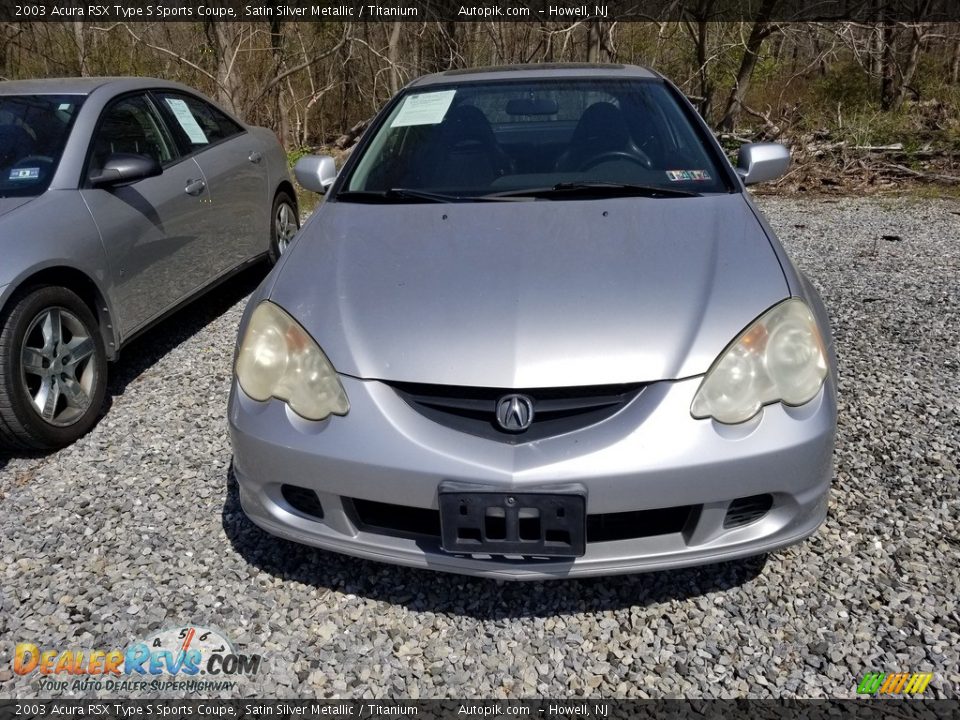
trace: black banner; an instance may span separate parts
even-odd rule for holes
[[[416,22],[494,21],[501,22],[572,23],[591,20],[608,21],[675,21],[679,20],[788,22],[793,21],[851,21],[876,23],[960,21],[960,2],[956,0],[607,0],[599,2],[582,2],[578,0],[466,0],[462,3],[449,0],[213,0],[0,0],[0,22],[38,22],[79,21],[105,24],[120,22],[216,21],[369,22],[399,21]]]
[[[960,720],[960,700],[712,700],[698,701],[676,700],[609,700],[582,698],[562,700],[313,700],[305,699],[271,700],[252,699],[240,700],[0,700],[0,720],[57,718],[66,719],[136,720],[180,718],[210,720],[258,719],[347,720],[418,718],[433,720],[483,720],[497,718],[534,718],[538,720],[599,720],[628,719],[684,720],[688,718],[702,720],[781,720],[789,718],[808,720],[908,720]]]

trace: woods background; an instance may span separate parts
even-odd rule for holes
[[[144,75],[176,80],[197,87],[248,121],[275,129],[291,156],[320,145],[349,145],[367,120],[398,89],[418,75],[459,67],[554,61],[628,62],[652,66],[677,83],[709,122],[728,140],[779,139],[791,143],[799,157],[830,158],[838,174],[874,172],[873,183],[904,177],[956,182],[951,170],[960,137],[960,23],[860,22],[824,23],[786,23],[770,20],[774,0],[762,1],[755,17],[743,22],[710,22],[712,0],[702,0],[678,22],[445,22],[322,23],[260,22],[121,23],[99,26],[92,22],[0,23],[0,75],[3,79],[87,75]]]

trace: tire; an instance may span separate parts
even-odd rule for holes
[[[300,221],[296,203],[286,191],[279,191],[275,197],[271,214],[271,226],[269,255],[272,264],[276,263],[300,227]]]
[[[104,400],[107,375],[106,353],[97,322],[88,306],[73,292],[63,287],[45,286],[31,289],[12,299],[8,310],[0,318],[0,446],[21,450],[50,450],[68,445],[89,431],[96,422]]]

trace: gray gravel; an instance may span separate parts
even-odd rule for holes
[[[960,454],[960,205],[947,201],[763,199],[764,208],[798,263],[819,287],[833,316],[841,367],[837,476],[828,522],[813,539],[766,558],[684,571],[595,580],[512,585],[397,568],[327,554],[270,538],[243,519],[229,472],[230,450],[224,419],[235,326],[256,278],[246,277],[136,343],[113,370],[110,411],[91,434],[72,447],[45,457],[0,459],[0,696],[29,697],[37,689],[9,673],[13,643],[113,648],[164,627],[187,623],[221,627],[242,649],[267,655],[263,672],[233,692],[271,696],[767,696],[852,696],[864,671],[933,671],[933,695],[957,698],[960,679],[958,458]]]

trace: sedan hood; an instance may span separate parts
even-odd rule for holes
[[[35,199],[34,197],[0,197],[0,217],[13,210]]]
[[[680,378],[704,373],[727,344],[761,312],[789,295],[785,278],[770,243],[742,195],[734,194],[696,198],[376,205],[338,202],[321,205],[285,259],[270,295],[315,337],[339,373],[367,379],[506,388],[530,388],[628,383]]]

